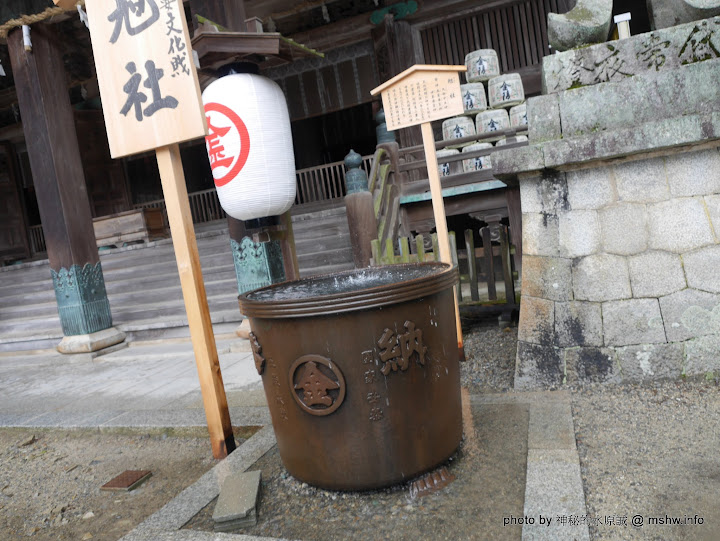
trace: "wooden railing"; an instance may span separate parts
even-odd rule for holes
[[[344,197],[346,193],[345,178],[345,168],[343,160],[323,165],[304,169],[296,171],[297,191],[295,205],[300,205],[324,201],[329,201]],[[369,174],[373,155],[363,156],[362,169]]]
[[[43,230],[42,225],[29,226],[30,239],[30,243],[31,253],[34,254],[42,253],[47,251],[46,247],[44,234]]]
[[[458,249],[454,231],[449,234],[451,254],[454,264],[458,266],[460,273],[460,287],[456,288],[459,303],[495,302],[502,301],[505,305],[514,306],[516,302],[514,283],[518,273],[513,270],[511,255],[516,248],[510,243],[507,225],[498,223],[486,226],[475,231],[469,229],[464,231],[465,248]],[[429,239],[420,234],[412,239],[401,237],[397,239],[397,252],[392,240],[388,238],[383,246],[378,240],[372,241],[372,264],[377,266],[394,264],[439,261],[439,250],[437,234],[433,233]],[[475,238],[479,238],[481,246],[475,247]],[[498,297],[498,284],[502,289],[502,294]]]

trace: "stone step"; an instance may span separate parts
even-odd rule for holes
[[[350,263],[343,263],[332,265],[325,265],[310,267],[305,267],[300,269],[300,274],[302,278],[319,275],[322,275],[354,269],[354,265],[351,261]]]
[[[346,249],[328,250],[298,255],[298,263],[301,269],[309,267],[319,267],[325,265],[332,265],[345,263],[353,261],[351,248],[344,248]]]
[[[174,280],[164,280],[158,281],[157,286],[153,287],[144,282],[130,289],[120,288],[108,289],[108,295],[113,315],[120,307],[145,305],[172,300],[182,301],[182,292],[179,279],[176,275]],[[57,306],[54,292],[44,292],[43,297],[23,297],[24,302],[7,305],[2,308],[3,319],[22,317],[32,314],[52,314],[56,312]],[[205,287],[208,297],[219,295],[237,295],[237,283],[234,271],[221,279],[205,280]],[[3,303],[8,299],[2,299]]]
[[[106,290],[111,302],[116,297],[131,292],[153,291],[158,288],[175,288],[181,295],[179,275],[176,270],[158,269],[139,280],[135,280],[133,276],[118,277],[111,273],[106,276]],[[51,280],[44,283],[38,284],[28,291],[29,288],[23,288],[19,293],[17,288],[12,290],[14,294],[0,297],[0,318],[4,319],[8,310],[18,306],[31,306],[57,302]],[[203,269],[203,278],[207,289],[219,283],[236,284],[234,266],[229,266],[210,269]]]

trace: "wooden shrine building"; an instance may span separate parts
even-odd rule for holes
[[[502,73],[520,73],[527,97],[540,93],[541,58],[548,54],[547,13],[564,13],[574,6],[573,0],[424,0],[401,2],[390,0],[312,0],[300,3],[287,0],[184,0],[186,17],[195,31],[202,31],[200,20],[207,20],[229,30],[277,32],[314,54],[290,53],[269,58],[253,55],[261,73],[279,83],[289,103],[297,170],[337,165],[352,147],[363,156],[373,155],[377,143],[374,117],[381,104],[369,91],[413,64],[462,64],[466,54],[477,49],[496,49]],[[99,265],[92,219],[153,206],[163,197],[154,155],[143,154],[116,160],[110,158],[88,32],[77,11],[61,11],[49,0],[6,0],[0,4],[0,61],[6,76],[0,77],[0,264],[48,256],[57,288],[65,271]],[[224,215],[212,196],[214,185],[202,139],[181,145],[188,192],[197,195],[193,215],[196,220],[222,219]],[[94,310],[80,309],[88,320],[72,332],[92,333],[109,327],[109,307],[96,287],[93,299],[85,292],[74,292]],[[419,129],[407,128],[396,134],[401,148],[420,144]],[[21,25],[30,25],[32,56],[26,55]],[[201,78],[206,83],[213,79],[213,64],[202,65]],[[344,188],[338,189],[334,196],[343,196]],[[305,203],[300,193],[295,203]]]

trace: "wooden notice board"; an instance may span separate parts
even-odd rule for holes
[[[464,110],[460,89],[459,72],[467,71],[465,66],[429,65],[414,65],[371,91],[372,95],[381,94],[388,130],[393,130],[420,124],[426,160],[441,261],[452,264],[448,231],[431,122],[454,116],[463,114]],[[457,295],[454,295],[455,301],[456,326],[460,358],[464,360],[463,342]]]
[[[415,65],[372,91],[373,96],[381,92],[388,130],[394,130],[463,114],[464,110],[460,90],[459,70],[464,71],[464,66],[449,66]]]
[[[155,149],[186,310],[213,453],[216,458],[222,458],[235,449],[235,444],[200,263],[179,148],[179,142],[206,136],[206,121],[183,8],[181,0],[86,0],[93,50],[112,158],[116,158]]]
[[[206,123],[201,101],[200,85],[194,67],[190,41],[181,0],[145,0],[141,2],[96,0],[86,0],[94,56],[112,158],[117,158],[205,136]]]

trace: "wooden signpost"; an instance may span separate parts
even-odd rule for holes
[[[414,65],[371,91],[372,95],[381,94],[387,125],[389,131],[420,124],[425,154],[441,261],[452,264],[452,259],[444,203],[443,199],[431,122],[463,114],[464,110],[461,94],[459,72],[467,71],[465,66],[430,65]],[[456,325],[460,358],[464,360],[463,341],[457,296],[454,294],[455,302]]]
[[[145,0],[141,2],[86,0],[93,50],[112,157],[116,158],[155,149],[157,158],[199,377],[213,453],[216,458],[224,458],[235,446],[227,403],[201,270],[178,143],[206,136],[207,131],[198,79],[193,60],[182,0]]]

